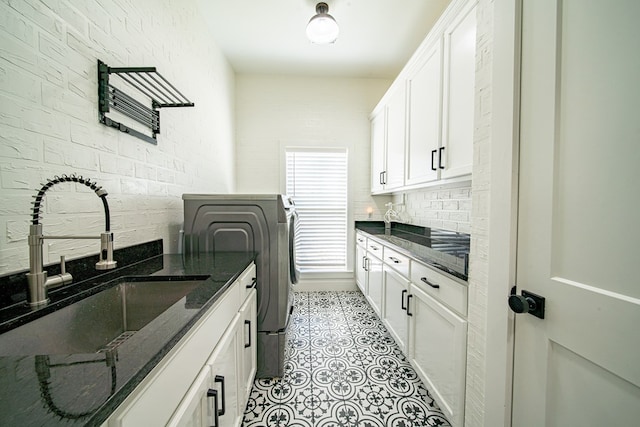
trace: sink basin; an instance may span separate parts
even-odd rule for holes
[[[187,294],[205,281],[200,280],[166,281],[123,281],[116,285],[0,335],[0,356],[15,356],[90,353],[112,350],[175,304],[185,305]]]

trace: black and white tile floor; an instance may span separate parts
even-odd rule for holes
[[[276,379],[259,379],[255,381],[244,416],[243,426],[348,427],[382,427],[451,426],[448,422],[394,341],[360,292],[299,292],[295,294],[295,308],[289,331],[284,377]]]

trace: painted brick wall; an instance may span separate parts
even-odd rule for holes
[[[392,203],[403,203],[403,206],[393,207],[400,213],[401,222],[424,226],[466,233],[471,233],[471,182],[466,182],[437,186],[394,195]]]
[[[472,191],[471,230],[472,237],[471,242],[468,307],[467,377],[465,409],[465,427],[485,427],[485,390],[492,385],[486,374],[487,307],[489,235],[488,220],[490,212],[489,206],[491,183],[491,120],[493,24],[493,0],[479,0],[477,10],[476,99],[475,108],[474,155]]]
[[[0,274],[28,268],[27,236],[32,197],[46,179],[58,175],[75,173],[95,180],[108,191],[116,248],[164,237],[166,251],[175,250],[177,234],[182,222],[182,194],[186,192],[231,192],[235,186],[234,115],[234,73],[210,38],[192,0],[0,0]],[[161,133],[156,146],[98,123],[97,100],[97,58],[112,66],[154,66],[197,105],[193,108],[166,109],[161,111]],[[59,184],[46,193],[42,222],[47,235],[67,234],[96,235],[104,228],[102,205],[92,191],[83,186]],[[98,241],[49,241],[45,242],[45,263],[56,261],[62,253],[71,258],[99,252]]]

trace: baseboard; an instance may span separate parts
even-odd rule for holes
[[[315,278],[311,279],[302,279],[292,288],[298,292],[330,291],[356,291],[358,288],[355,282],[354,278]]]

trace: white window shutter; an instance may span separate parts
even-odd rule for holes
[[[294,200],[299,217],[296,239],[296,258],[301,272],[320,271],[345,271],[347,264],[347,151],[343,149],[309,149],[287,148],[286,153],[286,192]]]

